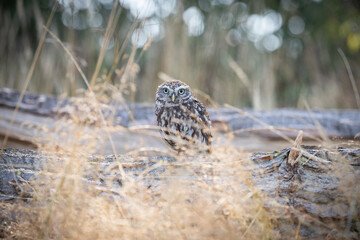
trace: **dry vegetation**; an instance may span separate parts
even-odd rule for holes
[[[243,163],[238,158],[248,159],[247,155],[225,150],[211,157],[190,159],[186,157],[178,157],[177,164],[163,162],[157,163],[156,167],[167,166],[167,170],[162,173],[155,174],[146,169],[137,176],[130,173],[122,175],[114,162],[113,177],[104,177],[102,172],[93,167],[85,154],[81,156],[75,153],[66,158],[62,156],[60,162],[54,164],[31,183],[33,198],[26,202],[20,201],[15,204],[9,204],[9,212],[17,213],[18,218],[10,235],[20,238],[31,238],[110,239],[117,238],[136,239],[140,238],[151,239],[187,238],[194,239],[236,239],[242,237],[248,239],[259,239],[279,238],[279,233],[275,230],[276,222],[270,211],[264,208],[264,199],[258,191],[249,180],[248,173],[243,171]],[[84,175],[93,175],[95,182],[86,181]],[[121,162],[128,161],[132,158],[123,157]],[[96,184],[100,178],[105,179],[102,184]],[[84,151],[80,147],[72,151]],[[121,187],[116,184],[121,179]],[[93,169],[89,174],[88,168]]]
[[[100,161],[89,161],[95,153],[102,152],[101,143],[111,139],[113,133],[136,134],[141,130],[154,137],[159,137],[156,132],[137,128],[132,130],[112,126],[112,108],[106,113],[100,110],[101,102],[125,103],[125,95],[135,95],[134,79],[139,69],[137,62],[142,53],[136,52],[135,47],[126,57],[121,46],[114,54],[114,68],[104,72],[100,72],[107,41],[105,41],[92,78],[87,79],[78,62],[71,52],[47,26],[43,32],[57,42],[58,49],[49,55],[65,54],[70,66],[81,74],[83,84],[87,86],[87,90],[77,90],[78,95],[84,96],[80,102],[74,102],[74,109],[66,110],[72,113],[71,118],[62,119],[57,123],[55,132],[49,132],[49,142],[38,147],[49,154],[46,168],[30,182],[26,191],[30,192],[31,198],[24,198],[11,203],[0,202],[2,213],[12,214],[15,220],[8,227],[4,233],[6,237],[18,239],[164,239],[262,239],[299,238],[300,222],[294,219],[301,219],[301,213],[290,213],[287,206],[270,202],[251,180],[251,171],[246,170],[251,164],[249,155],[230,146],[226,142],[216,145],[213,154],[194,157],[190,154],[175,156],[173,152],[156,149],[142,149],[123,155],[117,155],[115,146],[113,151],[117,159],[104,169]],[[124,164],[136,164],[150,159],[158,159],[154,166],[141,169],[135,173],[123,169]],[[111,39],[119,13],[118,6],[114,6],[105,35],[105,39]],[[27,88],[37,63],[47,62],[38,54],[34,59],[32,67],[23,88],[24,92]],[[284,221],[294,221],[294,229],[279,229],[279,220]],[[114,75],[119,83],[114,85],[108,81]],[[117,69],[119,59],[126,59],[126,63]],[[38,50],[42,48],[45,38],[43,34]],[[354,196],[349,196],[349,202],[353,202]],[[177,161],[165,161],[170,158]],[[352,205],[358,206],[358,200]],[[52,22],[50,17],[48,25]],[[125,41],[124,46],[129,43]]]

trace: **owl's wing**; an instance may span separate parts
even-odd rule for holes
[[[160,124],[161,120],[161,116],[164,110],[164,106],[163,108],[162,105],[160,102],[156,101],[155,110],[155,114],[157,118],[157,121],[158,125]]]
[[[207,111],[205,107],[201,102],[196,99],[194,99],[194,106],[193,104],[194,109],[192,109],[192,113],[194,113],[198,118],[197,120],[202,124],[206,126],[207,127],[211,127],[211,123],[208,112]]]
[[[207,111],[205,107],[201,102],[196,99],[194,99],[194,100],[191,111],[196,117],[196,121],[202,126],[201,132],[204,138],[204,140],[207,145],[211,145],[211,142],[212,136],[210,128],[211,128],[211,123],[208,112]]]

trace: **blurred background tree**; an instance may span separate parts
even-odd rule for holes
[[[111,71],[116,53],[125,41],[125,51],[116,67],[116,72],[121,72],[131,51],[136,48],[136,59],[140,69],[134,80],[133,95],[125,93],[125,98],[141,102],[154,102],[154,92],[161,82],[157,73],[162,72],[181,80],[209,95],[214,101],[220,104],[228,103],[239,107],[252,107],[256,109],[269,109],[277,107],[293,107],[304,108],[307,104],[312,108],[357,108],[355,91],[338,50],[344,51],[354,75],[356,88],[360,88],[359,74],[360,53],[360,3],[355,0],[342,0],[336,1],[314,0],[301,1],[291,0],[258,0],[254,1],[214,0],[120,0],[122,10],[112,38],[107,48],[99,77]],[[0,52],[1,59],[0,70],[0,79],[1,87],[21,89],[30,65],[44,25],[51,11],[54,1],[41,0],[33,1],[16,0],[0,2],[1,37]],[[51,29],[71,51],[90,80],[93,73],[104,38],[104,33],[113,4],[113,0],[60,0]],[[32,92],[71,96],[75,95],[78,88],[86,88],[72,62],[55,40],[48,35],[44,48],[28,90]],[[118,74],[114,74],[109,80],[116,86],[123,84]]]

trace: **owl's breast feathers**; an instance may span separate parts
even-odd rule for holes
[[[209,116],[204,105],[196,99],[193,98],[182,105],[167,107],[165,103],[157,102],[156,107],[157,124],[161,127],[161,132],[166,135],[172,137],[172,139],[165,139],[172,147],[176,147],[174,136],[181,136],[182,139],[188,141],[196,140],[201,142],[207,145],[211,145],[211,137],[212,137],[210,129],[211,123]]]

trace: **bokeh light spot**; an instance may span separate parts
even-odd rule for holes
[[[295,35],[299,35],[299,34],[303,33],[303,32],[305,28],[305,23],[303,19],[301,17],[297,16],[293,16],[289,19],[288,23],[288,27],[290,32]]]
[[[278,49],[282,45],[282,41],[281,37],[274,34],[269,34],[271,35],[266,35],[263,39],[263,41],[262,41],[264,49],[269,52],[272,52]]]
[[[191,36],[200,36],[204,31],[205,26],[204,25],[204,17],[200,10],[196,7],[191,7],[184,11],[183,15],[183,19],[186,24],[188,28],[188,35]]]
[[[239,30],[235,29],[232,29],[227,33],[226,40],[229,45],[234,47],[234,46],[238,45],[241,41],[241,32],[240,34]]]

